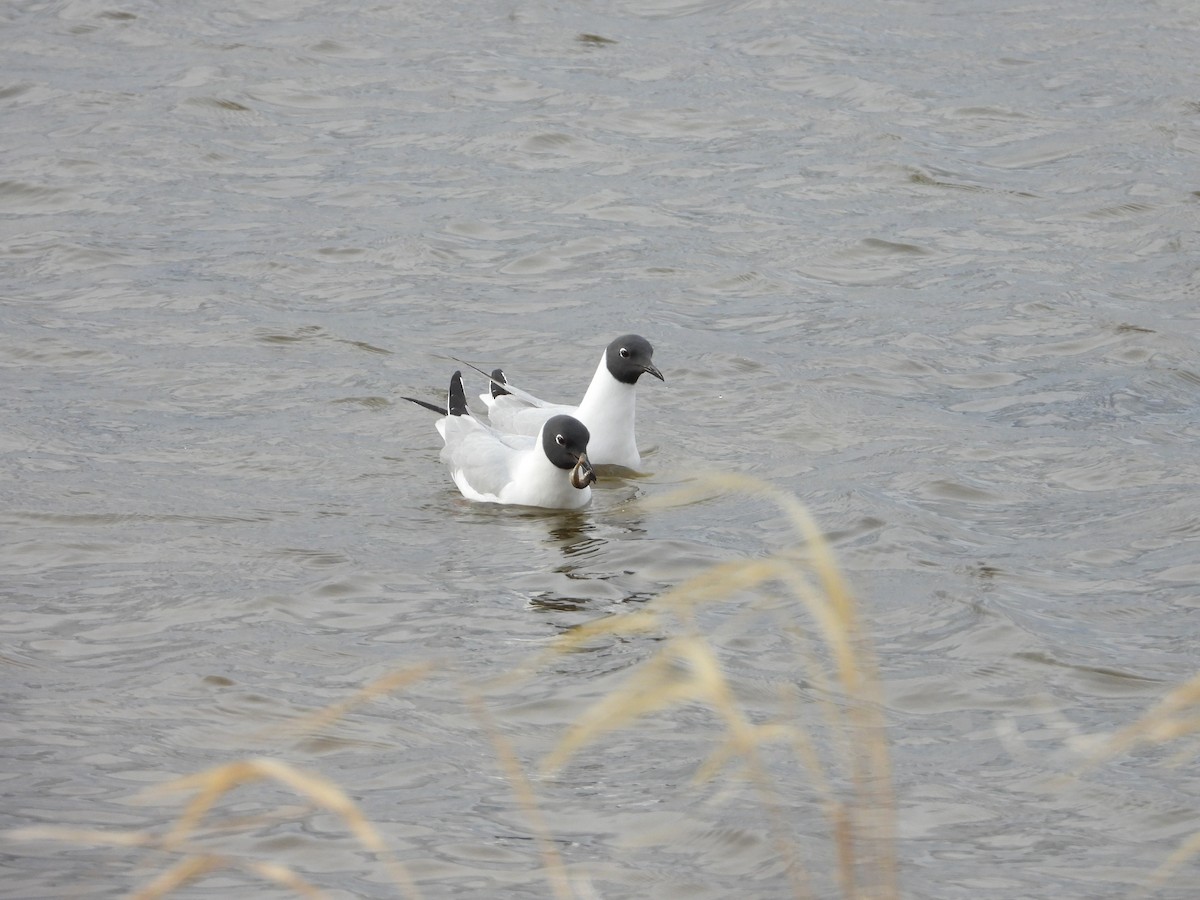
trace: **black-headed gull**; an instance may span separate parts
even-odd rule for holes
[[[457,370],[452,377],[445,409],[415,398],[404,398],[425,407],[446,414],[435,423],[445,445],[439,456],[450,468],[452,478],[464,497],[473,501],[552,508],[576,509],[585,506],[591,499],[591,484],[597,479],[588,458],[589,431],[580,421],[568,415],[554,415],[544,422],[535,436],[502,433],[472,417],[467,408],[461,373]]]
[[[613,465],[638,470],[641,460],[635,438],[636,383],[642,374],[649,374],[665,382],[661,372],[652,364],[653,348],[645,338],[633,333],[614,339],[606,348],[584,397],[577,407],[543,401],[506,383],[503,371],[498,369],[492,373],[492,390],[479,396],[488,407],[489,422],[503,432],[527,435],[537,434],[542,425],[552,416],[565,414],[576,417],[591,433],[587,456],[593,465]]]

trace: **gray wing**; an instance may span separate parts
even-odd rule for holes
[[[490,374],[467,362],[456,360],[482,375],[492,383],[502,386],[506,393],[494,398],[490,390],[478,396],[488,408],[488,423],[502,432],[521,435],[537,435],[545,421],[557,414],[574,414],[578,408],[569,405],[549,403],[505,381],[496,381]]]
[[[488,414],[489,423],[501,431],[521,435],[537,435],[544,423],[556,414],[577,414],[577,407],[540,402],[539,406],[531,406],[515,395],[503,395],[497,398],[491,398],[489,393]]]
[[[490,374],[470,363],[456,359],[455,361],[467,366],[485,377],[490,383],[501,386],[513,400],[520,401],[523,406],[534,407],[545,407],[554,405],[542,400],[503,380],[498,381]],[[496,398],[492,398],[490,390],[486,395],[479,395],[481,399],[490,407]]]
[[[440,456],[449,467],[453,478],[462,493],[469,499],[487,502],[498,502],[502,491],[513,479],[517,464],[524,451],[532,449],[535,439],[524,435],[503,435],[470,416],[447,416],[438,422],[438,429],[446,442]]]

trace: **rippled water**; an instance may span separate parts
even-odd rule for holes
[[[4,742],[0,824],[162,829],[179,807],[133,802],[140,788],[251,754],[277,756],[343,784],[430,896],[550,896],[533,832],[461,685],[524,664],[571,625],[626,614],[709,564],[787,547],[788,526],[769,503],[740,497],[656,510],[635,503],[713,468],[758,475],[801,497],[831,534],[874,630],[885,686],[898,800],[902,888],[909,897],[1128,897],[1200,823],[1196,765],[1165,766],[1166,752],[1131,752],[1064,782],[1080,761],[1072,739],[1124,726],[1197,669],[1200,528],[1198,195],[1200,14],[1192,3],[896,3],[360,4],[254,2],[221,7],[78,1],[5,5],[0,194],[0,452]],[[599,897],[780,897],[788,888],[754,792],[690,781],[718,737],[710,714],[687,706],[601,740],[537,793],[562,855]],[[438,394],[460,355],[563,399],[581,394],[603,344],[625,330],[647,334],[668,382],[641,387],[639,428],[649,475],[607,478],[588,511],[564,517],[464,503],[440,466],[431,418],[398,397]],[[487,706],[527,767],[542,758],[583,706],[620,683],[658,642],[636,637],[599,642],[487,697]],[[15,897],[120,896],[154,875],[140,851],[11,841],[3,849],[4,894]],[[261,827],[234,850],[288,862],[335,896],[395,896],[386,874],[330,814]],[[776,688],[806,675],[774,630],[741,617],[734,604],[705,621],[748,707],[761,719],[780,712]],[[346,697],[386,671],[429,660],[439,675],[361,708],[318,738],[292,742],[268,727]],[[783,767],[776,789],[823,896],[831,892],[823,811],[804,773]],[[253,876],[235,870],[180,892],[191,897],[270,893]],[[1151,895],[1192,897],[1193,863]]]

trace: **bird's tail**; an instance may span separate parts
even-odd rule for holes
[[[502,386],[506,384],[506,379],[502,369],[496,368],[491,374],[491,395],[493,399],[503,395],[507,395],[511,393]]]
[[[448,392],[447,407],[449,415],[458,416],[469,414],[461,372],[456,370],[452,376]]]
[[[420,399],[405,396],[401,398],[444,416],[448,411],[444,408]]]
[[[405,396],[401,398],[441,415],[450,415],[459,416],[469,414],[467,406],[461,371],[454,371],[447,394],[447,404],[443,407],[417,398]]]

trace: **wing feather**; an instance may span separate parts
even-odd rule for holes
[[[514,479],[522,452],[533,446],[533,439],[522,435],[502,435],[470,416],[447,416],[438,422],[438,429],[446,442],[440,456],[449,467],[454,480],[467,498],[498,503],[502,490]]]

